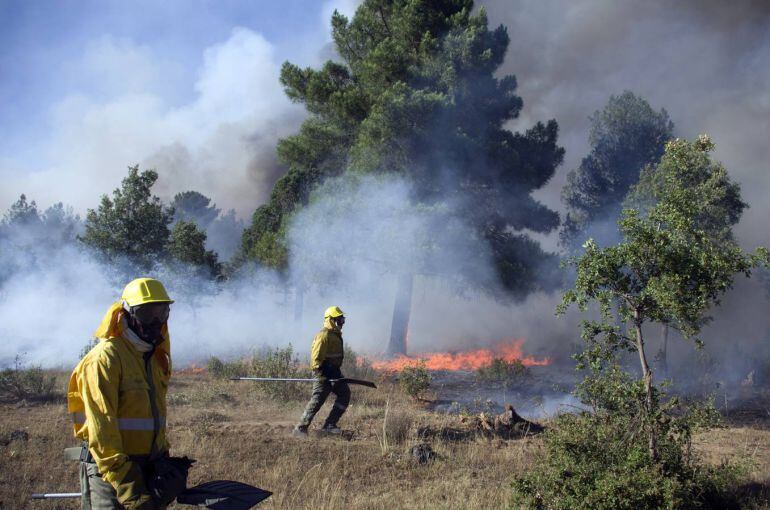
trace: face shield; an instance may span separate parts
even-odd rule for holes
[[[144,340],[153,344],[158,343],[161,339],[161,331],[163,326],[167,323],[170,313],[170,303],[149,303],[131,308],[130,312],[135,332]]]

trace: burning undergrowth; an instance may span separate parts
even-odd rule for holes
[[[431,352],[417,354],[412,356],[396,355],[392,359],[371,361],[371,366],[375,369],[390,373],[397,372],[406,367],[423,363],[426,369],[433,371],[462,371],[477,370],[492,365],[495,360],[502,360],[509,363],[517,362],[527,367],[534,366],[547,366],[552,362],[548,357],[540,359],[524,354],[523,350],[524,338],[496,343],[494,347],[463,351]]]

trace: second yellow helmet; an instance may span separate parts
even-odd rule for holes
[[[332,306],[328,308],[327,308],[324,315],[324,318],[336,318],[344,315],[344,312],[337,306]]]

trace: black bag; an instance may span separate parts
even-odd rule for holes
[[[153,463],[152,470],[149,477],[148,484],[149,490],[153,497],[163,505],[167,505],[174,501],[186,488],[189,469],[195,461],[186,457],[162,457]]]

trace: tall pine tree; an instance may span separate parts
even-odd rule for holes
[[[332,34],[341,62],[328,61],[321,69],[304,68],[285,62],[280,78],[290,99],[304,104],[310,115],[296,134],[279,141],[278,153],[290,170],[275,186],[269,202],[257,209],[243,239],[244,255],[267,266],[285,268],[289,257],[285,234],[290,214],[307,203],[311,192],[325,179],[348,172],[397,174],[411,182],[415,190],[413,201],[420,204],[452,203],[455,213],[472,226],[478,241],[493,253],[497,282],[510,296],[521,297],[539,286],[538,274],[544,261],[553,259],[522,231],[549,232],[558,226],[558,214],[533,199],[530,193],[546,184],[563,158],[563,150],[557,146],[557,122],[539,123],[523,134],[511,132],[503,126],[517,117],[522,107],[514,76],[496,77],[510,41],[504,26],[490,30],[484,9],[472,14],[472,0],[365,0],[351,20],[336,12],[332,18]],[[403,353],[409,316],[414,269],[409,267],[400,274],[389,351]]]

